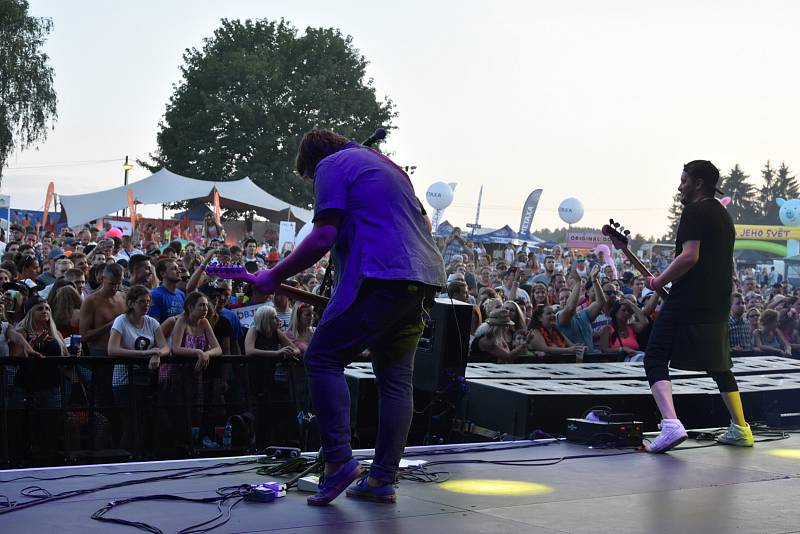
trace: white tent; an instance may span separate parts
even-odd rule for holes
[[[142,204],[157,204],[196,199],[204,199],[208,202],[213,202],[214,188],[219,192],[221,207],[240,209],[254,209],[258,214],[274,221],[290,219],[306,223],[312,219],[313,213],[309,210],[294,206],[271,195],[259,187],[247,177],[235,181],[215,182],[194,179],[178,175],[166,169],[162,168],[153,175],[131,184],[102,191],[77,195],[61,195],[59,198],[70,225],[75,226],[103,217],[113,212],[124,209],[128,206],[128,189],[133,189],[135,201]]]

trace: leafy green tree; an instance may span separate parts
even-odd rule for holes
[[[797,198],[800,196],[800,189],[797,182],[796,176],[792,175],[791,171],[784,161],[782,162],[776,174],[776,189],[777,197],[783,198],[787,200]],[[779,207],[775,212],[779,211]]]
[[[0,0],[0,180],[9,155],[16,149],[24,150],[46,139],[48,129],[57,117],[57,98],[53,85],[54,72],[49,63],[49,56],[41,50],[52,28],[51,19],[31,17],[28,13],[29,5],[27,0]]]
[[[771,167],[770,161],[767,161],[764,167],[761,171],[762,185],[758,190],[756,202],[756,211],[759,224],[766,224],[770,225],[778,223],[778,214],[779,208],[775,202],[780,195],[775,169]]]
[[[153,170],[163,166],[179,174],[206,180],[230,180],[248,176],[269,193],[296,205],[306,206],[313,200],[311,185],[293,173],[296,150],[304,133],[314,127],[330,128],[347,137],[361,139],[372,133],[377,126],[389,127],[394,116],[392,100],[378,101],[372,81],[365,74],[367,61],[354,46],[350,36],[344,37],[339,30],[330,28],[307,28],[303,34],[286,21],[223,19],[212,37],[206,39],[201,50],[187,49],[183,56],[182,77],[169,101],[157,138],[158,148],[147,167]]]
[[[744,173],[737,163],[728,173],[721,178],[721,188],[727,196],[731,196],[731,201],[727,207],[729,213],[735,223],[740,224],[755,223],[758,219],[754,198],[755,192],[754,186],[748,182],[749,176]]]

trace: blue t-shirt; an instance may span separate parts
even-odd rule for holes
[[[147,314],[161,323],[168,318],[183,313],[184,309],[185,294],[182,290],[178,289],[173,293],[168,290],[162,285],[151,291],[151,306]]]
[[[583,309],[573,315],[567,326],[561,326],[557,320],[556,325],[560,333],[576,344],[584,344],[588,353],[594,351],[593,342],[592,326],[587,309]]]
[[[407,175],[389,159],[375,151],[350,142],[345,148],[323,159],[317,166],[315,172],[315,221],[325,212],[338,214],[341,218],[337,238],[332,250],[336,280],[334,292],[321,320],[321,325],[340,315],[354,302],[362,281],[367,278],[415,281],[442,288],[446,282],[443,259],[427,226],[426,216]]]

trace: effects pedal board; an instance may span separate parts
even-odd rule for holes
[[[603,421],[574,418],[567,418],[566,423],[566,431],[565,436],[568,441],[588,445],[604,445],[608,444],[619,445],[641,445],[643,436],[642,429],[643,424],[639,421],[635,421],[631,418],[627,421]]]

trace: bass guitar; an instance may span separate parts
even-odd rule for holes
[[[244,281],[252,284],[255,282],[256,276],[248,272],[244,266],[222,266],[210,265],[205,268],[206,273],[210,276],[240,281]],[[291,298],[321,308],[325,308],[330,300],[325,297],[281,283],[275,292],[282,294]]]
[[[603,234],[610,238],[614,247],[622,251],[634,267],[643,275],[647,277],[654,276],[647,268],[629,249],[629,240],[630,230],[627,230],[612,219],[609,219],[610,224],[604,225],[601,230]],[[665,288],[661,288],[658,292],[662,299],[666,299],[670,292]]]

